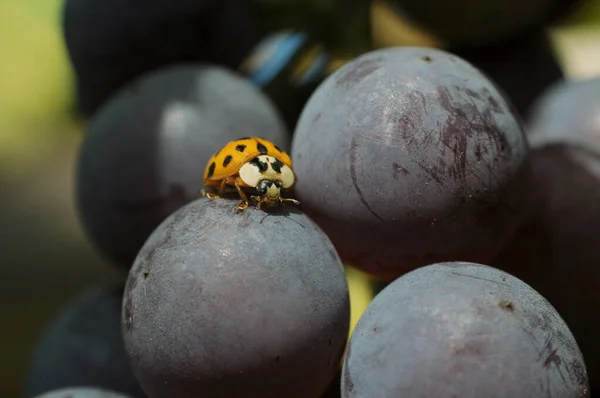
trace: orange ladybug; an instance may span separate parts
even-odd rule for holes
[[[249,197],[256,202],[256,209],[260,209],[261,205],[272,206],[289,202],[297,205],[301,203],[295,199],[283,197],[284,193],[292,188],[296,182],[296,177],[292,167],[291,157],[270,141],[257,137],[246,137],[228,143],[209,160],[204,173],[203,182],[212,192],[203,191],[202,195],[211,198],[219,198],[224,192],[227,186],[235,187],[243,202],[236,206],[236,210],[242,211],[250,205],[245,190],[255,190],[259,194]],[[214,192],[219,188],[218,193]]]

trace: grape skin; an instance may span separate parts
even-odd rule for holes
[[[202,175],[210,157],[230,140],[257,135],[273,142],[283,149],[289,148],[290,136],[281,118],[269,99],[245,79],[221,67],[209,66],[176,66],[159,71],[130,85],[116,96],[97,115],[89,126],[78,159],[76,182],[77,203],[83,226],[95,245],[108,260],[126,269],[130,267],[137,253],[154,228],[172,212],[197,197],[203,188]]]
[[[76,76],[78,110],[87,116],[92,116],[123,87],[142,76],[164,67],[185,63],[210,63],[236,69],[259,40],[259,32],[253,17],[250,4],[245,0],[155,0],[143,3],[114,0],[66,0],[63,8],[62,21],[64,39]]]
[[[564,75],[560,64],[555,54],[550,39],[545,31],[535,31],[495,45],[473,48],[450,48],[448,51],[457,55],[466,60],[483,72],[504,92],[523,119],[529,117],[532,107],[539,96],[550,86],[564,80]],[[527,80],[527,84],[522,83]]]
[[[150,398],[185,397],[317,397],[324,392],[338,369],[348,333],[350,312],[348,286],[341,261],[328,239],[310,220],[291,205],[266,212],[251,207],[238,214],[234,209],[240,199],[213,199],[201,198],[176,211],[158,227],[141,250],[130,272],[123,303],[123,332],[126,348],[139,381]]]
[[[497,269],[473,263],[456,262],[430,265],[405,274],[385,288],[373,301],[360,320],[350,340],[345,357],[342,375],[342,394],[344,398],[377,396],[382,398],[403,396],[416,398],[445,397],[475,398],[542,397],[554,396],[566,398],[590,397],[584,360],[568,327],[547,300],[519,279]]]
[[[550,88],[538,99],[529,123],[528,135],[532,144],[531,159],[532,176],[530,185],[531,203],[528,217],[514,238],[496,261],[494,265],[520,278],[544,295],[561,314],[568,323],[585,357],[591,386],[594,391],[600,391],[600,347],[597,342],[600,301],[597,292],[597,282],[599,278],[600,248],[597,241],[597,232],[600,228],[600,128],[598,122],[600,113],[600,78],[591,78],[573,82],[559,83]]]
[[[35,398],[131,398],[131,397],[107,390],[89,387],[72,387],[51,391],[41,395],[36,396]]]
[[[416,267],[439,261],[462,260],[490,262],[514,232],[521,219],[521,206],[525,196],[528,169],[526,159],[528,148],[522,127],[512,108],[492,83],[468,63],[444,51],[424,48],[391,48],[372,52],[361,56],[330,75],[311,97],[301,116],[292,142],[292,157],[298,178],[296,193],[305,210],[331,238],[343,260],[380,278],[390,280]]]
[[[30,398],[52,390],[74,386],[96,386],[130,395],[133,398],[147,398],[134,375],[123,345],[120,326],[123,283],[93,288],[86,292],[69,304],[49,325],[35,348],[26,377],[24,392],[24,398]]]

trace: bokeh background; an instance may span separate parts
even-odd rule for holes
[[[60,25],[62,0],[0,0],[0,297],[1,325],[0,397],[15,397],[19,395],[23,378],[33,347],[46,325],[69,300],[90,287],[122,278],[115,269],[106,264],[88,241],[78,221],[73,198],[73,176],[77,151],[84,133],[85,122],[75,114],[73,74],[64,47]],[[592,0],[583,4],[566,22],[549,30],[553,45],[567,78],[578,79],[600,74],[600,0]],[[373,38],[383,45],[406,44],[413,40],[427,43],[427,38],[409,32],[405,26],[385,9],[376,5],[372,6]]]

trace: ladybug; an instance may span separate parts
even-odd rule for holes
[[[203,181],[204,185],[213,190],[213,192],[202,191],[202,195],[211,198],[218,198],[222,195],[227,187],[235,187],[243,202],[235,207],[236,210],[242,211],[250,205],[245,190],[255,190],[259,195],[249,197],[256,202],[256,209],[260,209],[261,205],[272,206],[289,202],[299,206],[300,202],[294,199],[282,197],[284,193],[296,184],[296,177],[292,169],[292,162],[290,156],[273,143],[262,138],[256,137],[247,137],[229,142],[219,151],[211,157],[204,172]],[[218,194],[214,191],[219,187]]]

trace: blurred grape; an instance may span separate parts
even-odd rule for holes
[[[201,198],[176,211],[155,230],[140,252],[129,274],[123,306],[123,330],[126,348],[139,381],[150,398],[223,397],[317,397],[324,392],[338,369],[347,338],[350,316],[348,286],[341,262],[330,241],[310,219],[293,208],[283,207],[267,212],[250,207],[241,214],[234,210],[240,199],[212,199]]]
[[[130,85],[113,98],[98,114],[90,125],[81,149],[77,173],[77,198],[84,227],[98,247],[111,261],[128,268],[146,239],[165,217],[186,203],[197,197],[203,186],[202,176],[210,156],[229,141],[243,137],[257,135],[274,142],[282,148],[288,148],[290,138],[282,120],[269,100],[247,80],[219,67],[190,67],[172,67],[150,75]]]
[[[576,82],[570,82],[557,85],[539,99],[534,115],[530,122],[532,179],[530,184],[533,204],[529,217],[494,265],[510,272],[532,286],[547,298],[566,320],[574,334],[585,358],[592,389],[600,391],[600,345],[597,340],[600,329],[600,298],[597,293],[597,286],[600,279],[600,248],[597,237],[600,229],[600,112],[599,88],[600,78]]]
[[[569,12],[579,0],[459,0],[451,2],[436,0],[384,0],[389,4],[399,13],[403,14],[434,34],[450,45],[469,46],[483,46],[501,42],[540,28]]]
[[[557,312],[540,294],[518,279],[497,269],[477,264],[460,262],[430,265],[411,272],[394,281],[375,298],[359,322],[347,348],[342,373],[342,397],[397,397],[402,396],[418,398],[542,397],[581,398],[590,396],[584,360],[568,327]]]
[[[336,375],[329,385],[327,389],[324,394],[319,397],[322,398],[341,398],[341,371],[337,371]]]
[[[70,304],[48,327],[35,350],[27,377],[23,397],[28,398],[57,389],[75,386],[94,386],[111,390],[130,395],[134,398],[142,398],[146,397],[135,378],[123,345],[120,325],[123,284],[102,287],[87,292]]]
[[[525,188],[527,144],[520,124],[505,99],[480,72],[459,58],[443,51],[423,48],[398,48],[379,50],[362,56],[333,73],[315,92],[302,113],[292,144],[292,156],[298,179],[296,193],[304,209],[325,231],[332,240],[343,260],[382,279],[392,279],[416,267],[439,261],[464,260],[485,262],[494,257],[514,231],[520,220],[520,208]]]
[[[124,395],[116,393],[112,391],[100,389],[89,387],[71,387],[52,391],[35,397],[36,398],[131,398]]]
[[[564,78],[560,65],[556,57],[548,36],[545,31],[537,31],[533,33],[520,36],[511,40],[481,48],[452,48],[448,50],[468,61],[487,75],[503,90],[522,117],[527,117],[534,102],[550,85]]]
[[[278,108],[290,130],[294,128],[301,112],[311,94],[322,81],[326,75],[329,60],[329,56],[322,45],[309,37],[306,33],[299,31],[283,31],[268,36],[256,47],[248,58],[241,66],[241,72],[264,91]]]
[[[66,45],[77,76],[77,94],[80,111],[87,116],[95,113],[118,89],[146,73],[157,69],[179,63],[200,62],[214,63],[232,68],[236,68],[260,39],[249,0],[161,0],[149,2],[125,2],[117,0],[65,0],[63,15],[63,28]]]
[[[600,76],[576,81],[568,81],[555,84],[543,93],[537,101],[528,124],[528,137],[533,147],[551,143],[568,143],[593,149],[600,154]]]
[[[597,154],[593,159],[588,151],[563,144],[553,144],[533,149],[531,155],[533,174],[531,188],[535,193],[535,210],[528,219],[494,265],[511,273],[528,283],[546,297],[561,314],[569,325],[585,357],[592,389],[600,389],[600,345],[597,339],[600,329],[599,313],[600,301],[597,292],[600,279],[600,249],[597,238],[597,232],[600,228],[600,158]]]

